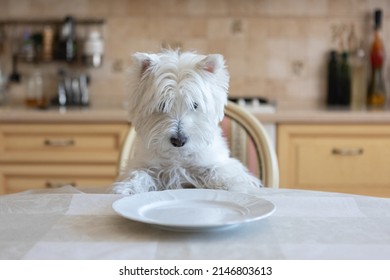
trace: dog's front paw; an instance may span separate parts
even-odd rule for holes
[[[258,193],[263,186],[261,180],[247,172],[242,172],[241,174],[237,174],[237,176],[236,177],[231,179],[227,184],[227,190],[229,191],[247,193]]]
[[[137,170],[130,173],[127,177],[123,178],[116,182],[112,184],[111,188],[111,192],[117,194],[129,195],[156,190],[156,186],[154,181],[152,177],[146,172],[142,170]]]
[[[245,180],[233,182],[229,183],[227,189],[229,191],[245,193],[255,193],[259,192],[262,186],[260,180],[256,179],[258,178],[252,177],[254,178],[248,178],[248,180]]]
[[[133,187],[132,186],[131,182],[115,182],[111,187],[111,193],[117,194],[128,195],[132,195],[136,193]]]

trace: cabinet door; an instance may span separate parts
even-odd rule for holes
[[[390,126],[352,125],[280,125],[278,132],[278,151],[281,179],[281,187],[330,191],[390,197]]]
[[[55,188],[65,185],[72,185],[76,187],[107,187],[115,180],[120,152],[124,138],[130,127],[126,124],[0,124],[0,194],[40,188]]]

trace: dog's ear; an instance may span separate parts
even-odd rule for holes
[[[222,69],[225,67],[224,63],[224,59],[222,55],[218,54],[209,54],[211,55],[207,55],[204,59],[200,61],[200,65],[202,69],[211,73],[215,73],[216,72],[220,69]]]
[[[135,65],[136,68],[137,66],[137,70],[139,73],[141,78],[145,73],[152,65],[152,57],[149,55],[150,54],[137,52],[138,53],[133,54],[132,58]]]
[[[213,74],[211,79],[206,79],[212,83],[212,89],[211,94],[207,94],[208,98],[212,97],[209,103],[213,103],[214,105],[213,112],[217,118],[216,119],[218,123],[223,119],[224,115],[224,107],[227,101],[227,95],[229,84],[229,75],[225,65],[225,62],[223,56],[219,54],[209,54],[199,62],[198,66],[207,73]]]

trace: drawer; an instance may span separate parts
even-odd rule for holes
[[[88,166],[82,165],[44,165],[46,164],[30,165],[0,165],[0,193],[3,194],[23,191],[31,189],[58,188],[67,185],[71,185],[75,187],[80,187],[85,188],[92,187],[94,188],[99,187],[106,188],[112,184],[116,177],[116,167],[108,165],[92,165]]]
[[[296,169],[297,183],[302,186],[323,187],[327,187],[327,190],[336,191],[363,193],[368,189],[373,192],[383,191],[383,188],[387,188],[390,194],[390,139],[370,139],[355,137],[344,137],[344,139],[339,139],[336,137],[328,137],[316,140],[304,139],[295,142],[296,154],[296,164],[300,167]]]
[[[33,162],[81,162],[88,163],[105,162],[116,163],[118,159],[118,155],[124,136],[128,129],[128,125],[71,125],[67,124],[55,125],[48,124],[18,125],[0,125],[0,162],[20,162],[24,163]]]
[[[382,125],[281,125],[278,130],[278,152],[282,187],[329,191],[378,196],[390,197],[390,126]]]

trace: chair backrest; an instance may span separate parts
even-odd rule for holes
[[[276,154],[273,146],[262,124],[251,114],[234,103],[229,101],[225,109],[225,117],[221,124],[224,136],[227,140],[231,152],[231,156],[240,160],[248,169],[253,175],[261,179],[264,187],[279,188],[279,169]],[[118,172],[124,169],[129,159],[133,158],[134,152],[134,145],[136,137],[135,127],[131,127],[123,144],[119,159],[118,168]]]
[[[125,139],[122,145],[121,151],[119,155],[118,168],[118,174],[120,174],[125,168],[129,160],[134,157],[134,149],[136,138],[136,132],[134,126],[131,126]]]
[[[279,169],[275,149],[272,144],[264,127],[253,114],[250,113],[235,103],[229,101],[225,109],[225,117],[221,124],[224,135],[228,142],[232,157],[239,159],[248,169],[252,174],[261,179],[264,186],[271,188],[279,188]]]

